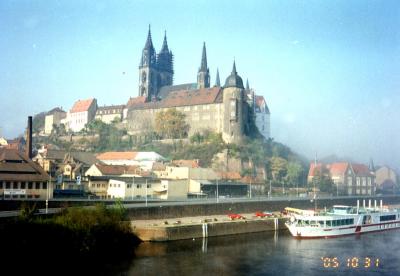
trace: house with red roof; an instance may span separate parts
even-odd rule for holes
[[[83,129],[85,125],[94,119],[96,114],[97,106],[97,100],[93,98],[89,99],[76,101],[71,109],[67,112],[67,129],[77,132]]]
[[[376,189],[374,172],[371,172],[367,166],[363,164],[359,164],[346,162],[338,162],[334,163],[327,164],[317,163],[311,163],[308,175],[308,182],[312,183],[315,176],[322,173],[324,175],[331,178],[334,184],[334,191],[336,191],[336,195],[371,195],[375,194]]]
[[[255,123],[259,131],[266,139],[270,138],[270,112],[265,99],[263,96],[254,96],[254,105]]]

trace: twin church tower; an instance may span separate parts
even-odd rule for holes
[[[214,86],[210,87],[210,78],[205,43],[203,46],[200,66],[197,73],[197,82],[173,85],[174,67],[174,57],[168,46],[166,34],[160,51],[157,55],[154,48],[149,27],[146,43],[143,49],[139,65],[139,86],[138,97],[130,98],[126,106],[124,120],[129,134],[138,137],[142,137],[154,132],[155,126],[155,116],[158,112],[173,108],[185,114],[185,120],[189,127],[188,131],[183,137],[189,137],[197,133],[202,133],[206,130],[221,133],[223,140],[227,143],[240,143],[244,137],[252,134],[254,130],[254,121],[262,136],[269,138],[269,110],[263,97],[255,95],[254,90],[249,88],[248,81],[245,89],[242,79],[237,73],[234,61],[232,71],[226,79],[225,84],[221,86],[218,69]]]
[[[158,99],[160,89],[165,86],[171,86],[173,83],[173,76],[174,72],[173,65],[173,56],[172,51],[169,50],[167,40],[166,34],[165,32],[163,43],[160,51],[157,55],[152,42],[150,26],[149,27],[148,36],[143,50],[139,66],[139,91],[138,96],[144,96],[148,102]],[[203,46],[201,65],[198,72],[197,79],[197,88],[210,88],[210,83],[209,69],[207,66],[207,60],[205,42]],[[219,87],[219,77],[217,72],[217,84]]]

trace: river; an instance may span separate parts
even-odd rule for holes
[[[214,275],[350,275],[400,275],[400,230],[387,231],[327,239],[295,240],[286,230],[278,233],[270,232],[256,233],[240,235],[160,243],[142,243],[135,250],[135,257],[121,269],[112,273],[122,275],[201,275],[205,276]]]

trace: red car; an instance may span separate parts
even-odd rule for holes
[[[261,218],[273,216],[274,215],[270,212],[261,212],[259,211],[255,213],[256,218],[257,217],[261,217]]]
[[[244,217],[242,215],[238,214],[228,214],[228,216],[231,220],[238,219],[244,219]]]

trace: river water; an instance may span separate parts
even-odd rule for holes
[[[142,243],[135,250],[135,256],[125,267],[114,274],[127,275],[228,275],[379,275],[400,275],[400,230],[389,231],[327,239],[297,240],[292,238],[286,230],[278,233],[268,232],[190,240],[161,243]]]

